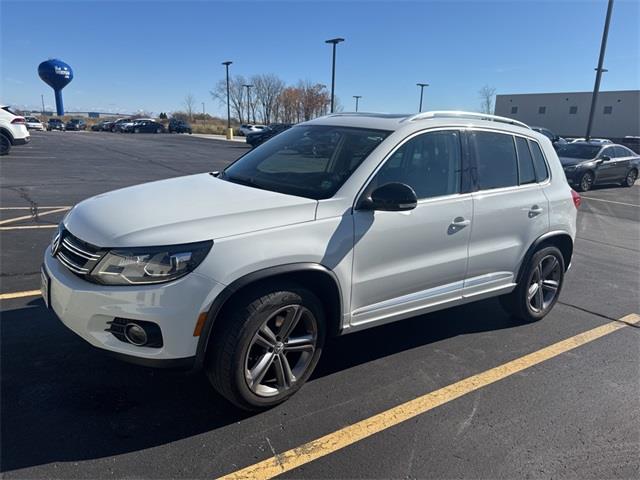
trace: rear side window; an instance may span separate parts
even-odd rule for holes
[[[477,173],[477,180],[479,189],[490,189],[514,186],[518,185],[518,173],[516,152],[513,137],[510,135],[498,133],[477,131],[470,134],[470,147],[476,159]]]
[[[515,137],[518,159],[518,165],[519,183],[522,184],[536,183],[536,176],[534,168],[533,159],[531,153],[527,144],[527,140],[521,137]]]
[[[536,176],[537,181],[541,182],[547,179],[549,175],[545,160],[542,152],[540,147],[537,142],[530,140],[528,142],[533,158],[534,165]]]
[[[617,146],[613,148],[615,148],[616,158],[622,158],[634,155],[626,148],[621,146]]]

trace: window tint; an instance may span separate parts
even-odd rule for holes
[[[540,147],[537,142],[529,140],[528,142],[533,158],[534,166],[536,174],[537,181],[539,182],[543,181],[547,179],[549,175],[544,157]]]
[[[598,156],[598,158],[600,158],[604,156],[607,156],[611,158],[616,158],[616,153],[614,149],[614,147],[609,147],[607,148],[603,148],[600,152]]]
[[[481,189],[488,189],[506,187],[518,185],[517,158],[513,138],[511,135],[489,132],[473,132],[470,136],[470,147],[475,156],[477,167],[477,175],[478,187]]]
[[[458,131],[440,131],[419,135],[408,141],[397,150],[386,162],[376,176],[370,187],[372,189],[389,183],[396,182],[404,183],[412,187],[419,199],[459,193],[460,189],[461,161],[460,135]]]
[[[518,159],[518,164],[519,182],[521,185],[536,182],[536,176],[534,168],[532,155],[527,144],[527,140],[521,137],[516,137],[516,144]]]
[[[627,157],[633,155],[627,148],[620,146],[616,146],[615,149],[616,157],[619,158]]]

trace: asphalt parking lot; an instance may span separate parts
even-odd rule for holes
[[[69,207],[89,196],[117,188],[153,180],[220,169],[246,151],[244,144],[175,135],[126,135],[86,132],[34,132],[32,142],[0,160],[0,279],[1,424],[0,469],[4,478],[215,478],[257,464],[255,475],[269,476],[273,471],[289,478],[632,478],[640,477],[640,324],[619,323],[619,318],[640,313],[640,184],[630,189],[605,187],[584,194],[573,261],[558,305],[543,321],[520,325],[506,315],[493,299],[331,340],[311,381],[287,403],[259,415],[239,412],[216,395],[202,374],[153,370],[121,363],[91,347],[63,326],[32,291],[38,288],[41,257],[55,227]],[[526,367],[469,389],[459,382],[568,339],[551,357],[540,356]],[[433,392],[443,392],[445,400],[414,415],[393,409],[389,428],[377,420],[368,425],[375,433],[360,434],[348,427]],[[608,329],[602,336],[578,336],[595,328]],[[298,446],[295,469],[286,452]],[[326,442],[307,443],[329,434]],[[271,461],[275,471],[258,462]]]

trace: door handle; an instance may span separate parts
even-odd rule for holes
[[[452,220],[451,225],[451,226],[459,228],[462,228],[467,226],[470,225],[471,221],[462,217],[457,217]]]
[[[529,210],[528,214],[529,218],[532,218],[542,213],[544,209],[537,205],[533,205]]]

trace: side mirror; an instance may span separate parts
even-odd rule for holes
[[[600,164],[601,163],[611,160],[610,156],[604,155],[598,160],[600,160]]]
[[[372,192],[370,197],[361,202],[361,208],[370,210],[391,211],[407,211],[416,208],[417,204],[417,197],[414,190],[408,185],[396,182],[386,184],[377,188]]]

